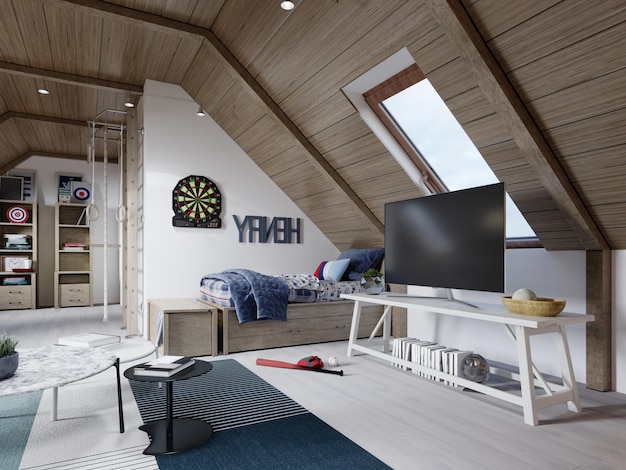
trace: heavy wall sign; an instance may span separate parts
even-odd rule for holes
[[[239,242],[244,244],[244,238],[246,233],[248,242],[268,243],[273,241],[275,243],[301,243],[301,219],[295,219],[283,217],[274,217],[270,220],[264,216],[255,216],[247,215],[241,221],[237,215],[233,215],[239,234]]]

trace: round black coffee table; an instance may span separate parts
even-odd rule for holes
[[[189,418],[173,418],[173,382],[184,380],[202,375],[211,371],[213,367],[211,363],[196,359],[195,364],[170,377],[134,376],[135,366],[128,368],[123,375],[130,380],[145,382],[166,383],[166,418],[149,422],[139,427],[139,429],[148,433],[151,439],[151,443],[142,453],[149,455],[160,455],[177,453],[197,446],[208,440],[213,432],[211,425],[201,420]]]

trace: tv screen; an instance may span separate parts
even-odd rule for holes
[[[504,292],[504,261],[506,244],[505,221],[505,192],[503,183],[490,185],[385,204],[385,279],[387,283],[494,292]]]

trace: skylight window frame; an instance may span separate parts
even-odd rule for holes
[[[422,175],[425,187],[433,193],[441,193],[449,191],[447,187],[402,128],[384,106],[383,102],[387,99],[427,78],[417,64],[413,64],[363,93],[363,99],[372,111],[400,146]],[[535,237],[507,237],[507,248],[530,248],[543,247],[539,239]]]

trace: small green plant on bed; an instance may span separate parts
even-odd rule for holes
[[[0,358],[11,356],[15,353],[15,349],[19,341],[18,339],[5,333],[0,335]]]
[[[380,271],[374,268],[370,268],[365,271],[366,272],[361,273],[361,276],[365,278],[370,277],[374,278],[375,277],[381,277],[384,275]]]

